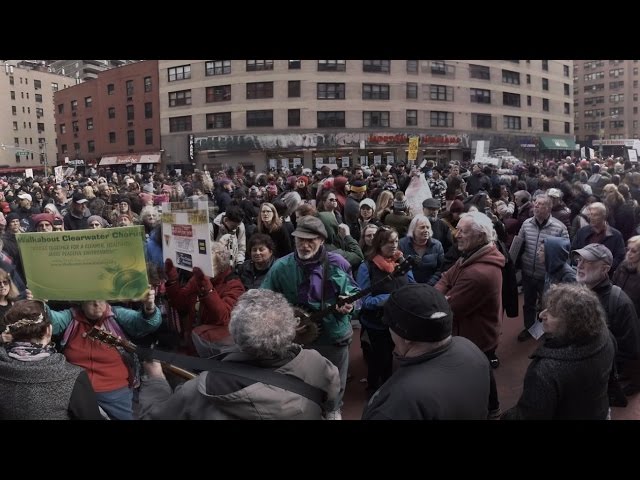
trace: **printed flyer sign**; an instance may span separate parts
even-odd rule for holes
[[[214,275],[211,257],[211,241],[209,229],[208,202],[204,201],[188,202],[162,203],[162,223],[163,253],[164,259],[171,259],[176,268],[192,271],[193,267],[200,267],[206,276],[213,277]]]
[[[148,280],[143,246],[144,238],[144,227],[140,226],[57,232],[27,233],[16,235],[25,270],[28,289],[32,291],[35,298],[53,300],[135,300],[143,298],[148,289]]]

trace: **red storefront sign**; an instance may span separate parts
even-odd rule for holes
[[[443,136],[424,135],[419,136],[421,145],[453,145],[462,143],[462,139],[457,136],[441,135]],[[409,136],[405,134],[399,134],[395,135],[370,135],[368,139],[368,144],[407,144],[409,140]]]

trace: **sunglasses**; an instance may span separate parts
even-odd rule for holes
[[[9,281],[0,281],[0,286],[2,287],[6,286],[10,286],[11,284],[11,282]]]

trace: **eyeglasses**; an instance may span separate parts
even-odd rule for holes
[[[333,198],[329,198],[328,200],[327,198],[327,201],[332,202],[337,202],[337,199]]]
[[[0,287],[9,286],[11,285],[10,281],[0,281]]]

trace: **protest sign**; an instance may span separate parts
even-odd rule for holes
[[[208,202],[204,201],[188,202],[162,203],[162,217],[163,259],[171,259],[177,268],[192,271],[193,267],[199,267],[208,277],[214,277],[211,255],[211,242],[208,217]]]
[[[16,238],[23,262],[28,286],[35,298],[54,300],[117,300],[142,299],[148,290],[148,280],[143,246],[144,238],[144,228],[139,226],[104,229],[17,234]]]

